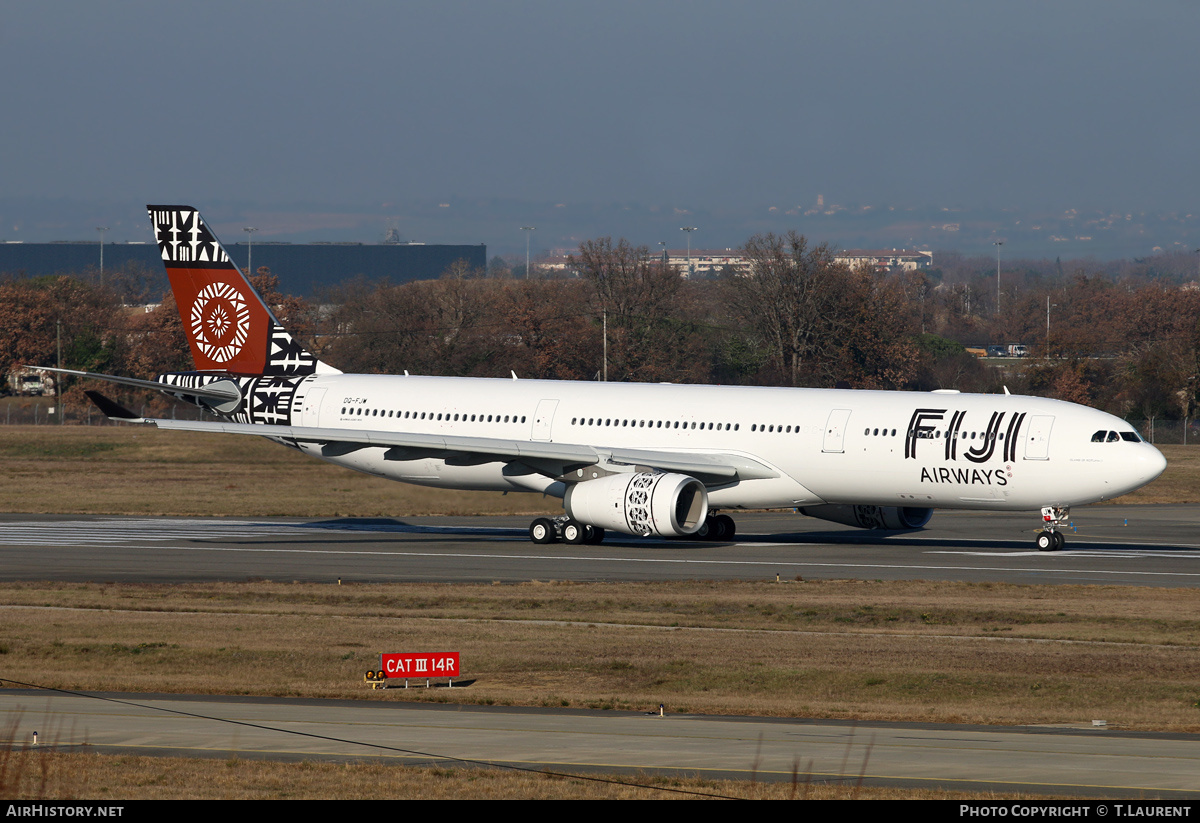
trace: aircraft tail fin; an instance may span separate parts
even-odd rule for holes
[[[338,373],[335,369],[321,362],[287,332],[233,262],[195,208],[189,206],[149,205],[148,210],[196,367],[200,371],[219,371],[246,376]]]

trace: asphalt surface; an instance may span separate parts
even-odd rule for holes
[[[527,537],[528,517],[354,519],[229,519],[0,515],[0,580],[31,580],[177,582],[246,580],[515,582],[547,579],[589,581],[630,580],[826,578],[955,580],[1053,584],[1113,584],[1179,587],[1200,586],[1200,507],[1182,506],[1095,506],[1074,511],[1063,552],[1038,552],[1034,546],[1038,515],[939,511],[926,529],[904,533],[879,533],[849,528],[793,514],[744,514],[737,517],[739,534],[733,541],[645,540],[613,534],[599,546],[533,545]]]
[[[791,719],[719,717],[350,701],[102,693],[92,697],[0,689],[0,709],[13,719],[18,743],[28,744],[36,730],[42,746],[107,753],[285,760],[372,760],[402,764],[453,766],[498,765],[566,772],[635,774],[651,772],[742,780],[819,782],[1042,794],[1175,799],[1195,797],[1200,790],[1200,743],[1195,736],[1111,731],[1103,728],[1007,728],[906,723],[872,724]]]

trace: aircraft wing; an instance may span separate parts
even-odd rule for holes
[[[389,449],[384,459],[403,460],[437,457],[461,465],[516,460],[545,475],[555,477],[604,461],[692,475],[709,485],[723,485],[733,481],[779,477],[779,473],[767,465],[746,456],[734,454],[671,452],[632,448],[619,448],[551,442],[369,430],[159,419],[143,419],[96,392],[87,392],[104,413],[114,419],[147,423],[163,429],[248,435],[319,445],[323,455],[333,457],[368,447],[381,447]]]

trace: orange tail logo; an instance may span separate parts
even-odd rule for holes
[[[244,375],[311,375],[316,369],[316,359],[294,340],[282,327],[230,259],[197,210],[188,206],[148,206],[148,210],[197,369]]]

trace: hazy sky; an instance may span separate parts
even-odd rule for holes
[[[696,209],[809,205],[822,193],[827,203],[1192,210],[1199,190],[1200,3],[1099,0],[982,3],[918,0],[875,2],[519,2],[314,2],[107,2],[7,2],[0,13],[0,75],[5,78],[0,148],[4,171],[1,196],[203,203],[229,200],[371,208],[409,198],[494,197],[571,203],[633,201]]]

